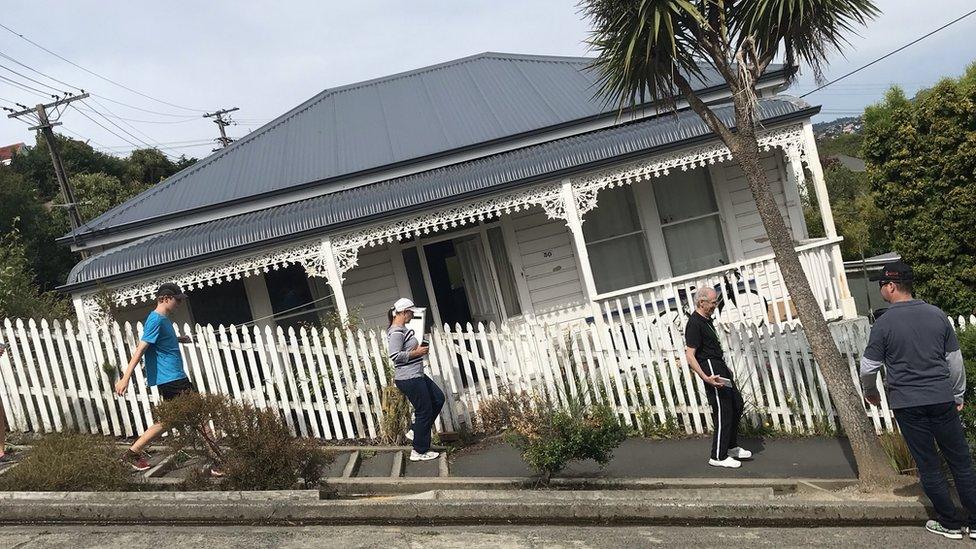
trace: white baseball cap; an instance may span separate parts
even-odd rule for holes
[[[407,298],[399,298],[394,304],[392,308],[395,313],[400,313],[409,310],[414,312],[418,312],[417,308],[412,300]]]

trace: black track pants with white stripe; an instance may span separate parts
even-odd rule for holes
[[[728,457],[728,449],[738,447],[737,432],[744,405],[741,395],[735,386],[719,388],[706,384],[705,389],[706,395],[711,408],[714,431],[710,459],[722,460]],[[730,371],[722,360],[708,359],[701,363],[703,370],[710,375],[718,374],[729,379],[733,379]]]

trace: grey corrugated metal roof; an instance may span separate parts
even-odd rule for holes
[[[400,215],[410,211],[471,197],[585,168],[653,150],[707,137],[712,133],[693,111],[676,113],[549,142],[399,178],[158,234],[95,255],[79,263],[70,273],[67,287],[133,275],[143,271],[175,267],[182,264],[280,241]],[[758,110],[764,120],[810,115],[812,108],[801,100],[788,97],[760,99]],[[733,121],[731,106],[715,108],[717,114],[730,125]]]
[[[273,121],[86,224],[73,233],[80,235],[171,217],[187,212],[273,193],[495,141],[611,112],[613,108],[594,98],[596,73],[584,69],[593,60],[586,58],[486,53],[430,67],[324,91]],[[699,90],[725,84],[713,70],[706,69]]]

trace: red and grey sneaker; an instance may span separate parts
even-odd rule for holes
[[[129,464],[135,471],[143,471],[147,470],[151,467],[144,455],[133,452],[131,450],[127,450],[120,459],[125,463]]]

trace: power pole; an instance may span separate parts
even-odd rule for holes
[[[211,113],[206,113],[202,115],[205,118],[214,118],[214,122],[219,127],[220,137],[214,140],[221,144],[221,149],[227,146],[235,140],[226,136],[225,127],[234,123],[229,116],[225,118],[223,116],[240,109],[237,107],[227,109],[221,109]]]
[[[18,118],[28,116],[36,116],[38,124],[29,128],[31,130],[38,130],[45,139],[49,149],[56,177],[60,187],[68,214],[72,230],[78,229],[83,223],[78,207],[78,203],[65,171],[52,128],[62,124],[56,120],[54,121],[49,120],[48,111],[88,97],[88,92],[59,99],[49,104],[39,104],[33,109],[26,109],[8,114],[8,118]]]

